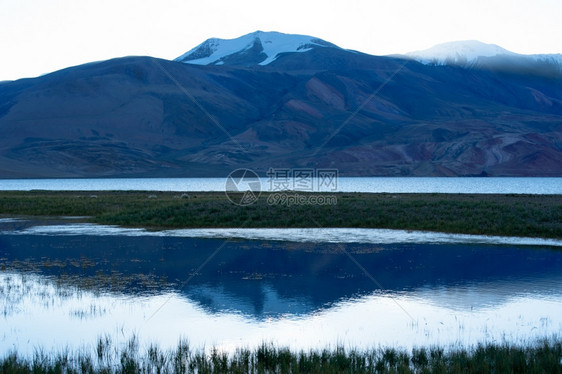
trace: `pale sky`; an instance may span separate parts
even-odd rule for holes
[[[344,1],[288,0],[279,1],[253,0],[153,0],[0,0],[0,81],[35,76],[83,63],[130,55],[146,55],[168,59],[177,57],[210,37],[233,38],[258,30],[311,35],[333,43],[341,47],[378,55],[401,53],[428,48],[439,43],[458,40],[478,40],[499,45],[516,53],[562,53],[562,0],[348,0]]]

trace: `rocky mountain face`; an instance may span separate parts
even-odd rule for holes
[[[341,175],[354,176],[562,176],[562,74],[524,66],[520,69],[513,66],[422,63],[410,57],[381,57],[345,50],[316,38],[257,32],[231,41],[211,39],[173,61],[144,57],[128,57],[73,67],[36,78],[0,83],[0,177],[91,177],[116,176],[169,177],[224,176],[236,168],[246,167],[263,174],[270,168],[338,168]]]

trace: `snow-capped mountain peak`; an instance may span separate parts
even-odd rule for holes
[[[533,75],[538,75],[548,77],[559,77],[562,73],[562,54],[538,54],[530,55],[518,54],[505,49],[494,44],[488,44],[473,40],[465,41],[450,42],[437,45],[426,50],[411,52],[405,55],[426,65],[452,65],[467,68],[482,68],[496,70],[508,71],[520,74]]]
[[[174,60],[181,62],[192,64],[205,65],[223,65],[221,64],[250,66],[253,65],[266,65],[274,61],[281,53],[296,52],[304,52],[317,47],[323,47],[340,48],[332,44],[320,39],[309,36],[292,34],[285,34],[277,32],[269,32],[257,31],[234,39],[225,39],[211,38],[177,58]]]
[[[507,56],[515,56],[518,55],[494,44],[486,44],[472,39],[467,41],[459,41],[443,43],[425,50],[411,52],[406,54],[407,56],[417,60],[425,64],[438,65],[470,65],[476,63],[478,59],[484,57]]]

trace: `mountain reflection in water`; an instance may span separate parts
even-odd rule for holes
[[[518,295],[533,294],[561,294],[562,251],[525,247],[474,245],[389,244],[385,245],[359,244],[301,243],[247,240],[229,241],[213,239],[162,237],[51,236],[17,235],[0,237],[0,257],[4,268],[31,272],[57,278],[62,284],[133,296],[159,295],[173,291],[197,303],[210,313],[234,312],[259,320],[287,315],[306,315],[327,308],[339,302],[371,294],[391,295],[408,294],[415,295],[430,289],[443,291],[424,295],[452,308],[462,305],[471,308],[481,308],[499,303]],[[369,277],[344,253],[349,252],[368,273]],[[459,291],[471,288],[480,292],[463,294]],[[202,269],[196,271],[216,250],[217,252]],[[456,291],[454,297],[449,293],[452,288]]]

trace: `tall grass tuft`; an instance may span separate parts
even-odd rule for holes
[[[467,349],[456,348],[446,352],[442,347],[416,348],[409,352],[392,348],[382,348],[363,351],[349,350],[342,348],[293,352],[287,348],[264,344],[253,350],[240,348],[230,355],[215,348],[207,352],[203,351],[192,351],[186,341],[180,341],[174,350],[166,351],[152,344],[146,350],[140,349],[138,339],[134,337],[121,348],[117,348],[106,338],[101,338],[91,354],[84,350],[73,353],[67,350],[56,354],[45,354],[41,349],[28,359],[13,352],[0,359],[0,372],[7,373],[196,373],[359,373],[562,373],[562,339],[545,340],[523,346],[504,344],[483,344]]]

